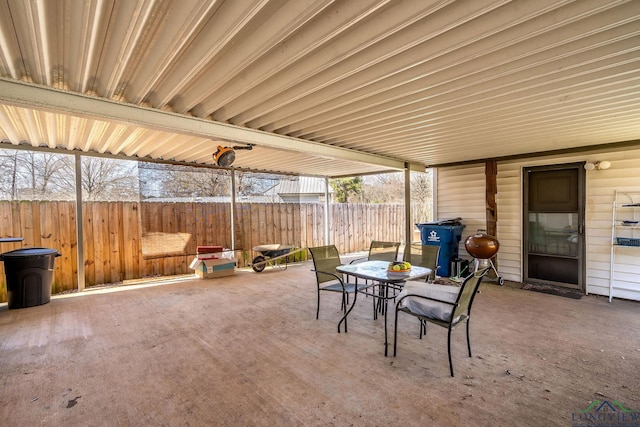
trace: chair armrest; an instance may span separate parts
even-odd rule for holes
[[[312,269],[313,272],[325,274],[329,276],[333,276],[336,280],[338,280],[343,288],[343,289],[347,289],[346,288],[345,284],[348,285],[352,284],[348,281],[349,280],[345,281],[344,276],[344,274],[338,274],[330,272],[319,270]]]
[[[404,295],[398,299],[398,301],[396,305],[399,305],[402,301],[408,297],[415,297],[440,303],[448,304],[449,305],[454,306],[454,307],[458,305],[457,303],[439,299],[426,296],[417,294],[406,294]]]
[[[349,264],[354,264],[352,263],[360,262],[364,261],[368,259],[368,257],[364,257],[360,258],[357,258],[350,261]]]
[[[332,276],[334,277],[341,282],[343,282],[344,279],[339,275],[334,273],[325,271],[312,269],[311,271],[313,272],[320,273]]]
[[[407,310],[412,314],[432,319],[435,319],[447,322],[452,321],[451,316],[455,311],[459,304],[448,299],[444,299],[438,295],[430,296],[410,292],[409,289],[400,293],[396,305],[396,313],[402,309]]]

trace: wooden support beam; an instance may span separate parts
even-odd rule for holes
[[[497,162],[494,160],[488,160],[485,162],[486,196],[486,212],[487,234],[496,236],[497,230],[497,205],[496,201],[497,187]]]
[[[488,235],[495,236],[497,237],[497,220],[498,216],[496,199],[497,189],[497,160],[487,160],[485,163],[485,178],[486,182],[485,186],[486,190],[486,231]],[[497,256],[495,256],[492,260],[497,269]]]

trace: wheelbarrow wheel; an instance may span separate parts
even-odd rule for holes
[[[265,259],[265,257],[261,256],[256,256],[252,261],[252,269],[257,273],[261,272],[265,269],[266,263],[264,263]]]

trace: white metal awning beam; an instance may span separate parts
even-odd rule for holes
[[[13,106],[30,108],[81,117],[95,118],[110,121],[130,124],[146,128],[181,134],[245,144],[250,144],[323,157],[334,158],[376,165],[387,169],[404,170],[405,162],[387,157],[330,145],[242,127],[150,108],[93,97],[78,93],[64,91],[12,80],[0,78],[0,102]]]

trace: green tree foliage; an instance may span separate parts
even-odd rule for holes
[[[396,172],[392,173],[380,174],[364,177],[360,199],[360,203],[381,203],[402,204],[405,200],[405,191],[404,172]],[[429,170],[425,172],[411,172],[410,185],[410,193],[412,208],[417,218],[421,221],[429,221],[433,219],[433,171]]]
[[[330,180],[329,184],[334,189],[334,201],[338,203],[347,203],[352,198],[356,198],[363,192],[363,182],[361,177],[353,177],[351,178],[343,178]]]

